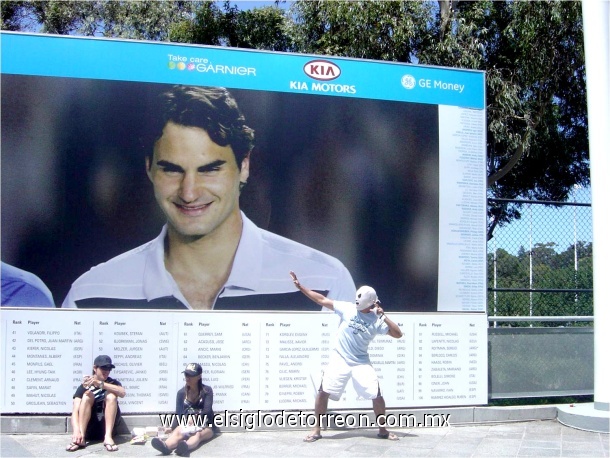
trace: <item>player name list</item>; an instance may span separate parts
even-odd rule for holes
[[[439,289],[438,310],[450,312],[485,312],[486,271],[486,184],[485,114],[483,110],[475,110],[456,107],[441,106],[439,110],[439,125],[442,131],[440,139],[439,190],[440,195],[439,208],[439,284],[444,286]]]
[[[184,383],[182,371],[188,362],[199,362],[203,369],[203,381],[214,389],[214,410],[311,410],[333,343],[339,317],[326,312],[290,313],[242,312],[90,311],[58,309],[16,309],[4,308],[2,312],[2,365],[4,377],[1,404],[3,413],[70,413],[72,404],[72,396],[84,376],[91,374],[93,359],[100,354],[110,355],[116,367],[110,374],[126,388],[126,397],[119,402],[124,413],[172,412],[175,408],[175,394]],[[411,407],[485,404],[487,400],[487,320],[485,314],[419,314],[397,313],[389,315],[404,331],[401,340],[379,335],[369,346],[371,361],[378,374],[387,407]],[[371,401],[359,399],[350,383],[340,401],[330,403],[331,408],[369,408]]]

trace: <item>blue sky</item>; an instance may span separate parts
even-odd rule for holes
[[[515,255],[521,246],[529,251],[530,239],[533,247],[536,243],[556,243],[555,250],[559,253],[564,251],[576,241],[592,242],[592,214],[591,207],[576,207],[572,206],[552,207],[540,205],[531,205],[531,210],[525,205],[521,208],[522,218],[495,230],[493,239],[488,242],[488,252],[493,252],[497,248],[501,248]],[[574,191],[568,202],[585,203],[591,203],[591,188],[581,188]]]
[[[249,1],[236,1],[231,3],[236,5],[240,10],[257,8],[267,6],[275,6],[275,1]],[[289,6],[292,1],[289,2],[287,1],[279,4],[278,6],[285,9],[289,7]]]

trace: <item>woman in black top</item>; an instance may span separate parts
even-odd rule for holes
[[[176,416],[173,423],[177,425],[170,435],[168,439],[164,441],[156,437],[152,439],[151,445],[165,455],[170,454],[174,448],[179,456],[188,456],[191,450],[195,449],[199,444],[212,438],[214,434],[213,425],[214,414],[212,409],[213,397],[213,392],[211,387],[203,384],[201,379],[202,367],[196,363],[189,363],[184,370],[186,385],[178,391],[176,399]]]

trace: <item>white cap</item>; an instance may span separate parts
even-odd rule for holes
[[[356,293],[356,301],[355,299],[356,308],[360,311],[367,309],[377,301],[377,295],[375,291],[372,287],[368,286],[361,286]]]

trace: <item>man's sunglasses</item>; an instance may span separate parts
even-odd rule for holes
[[[105,371],[111,371],[113,369],[112,366],[100,366],[101,369]]]

